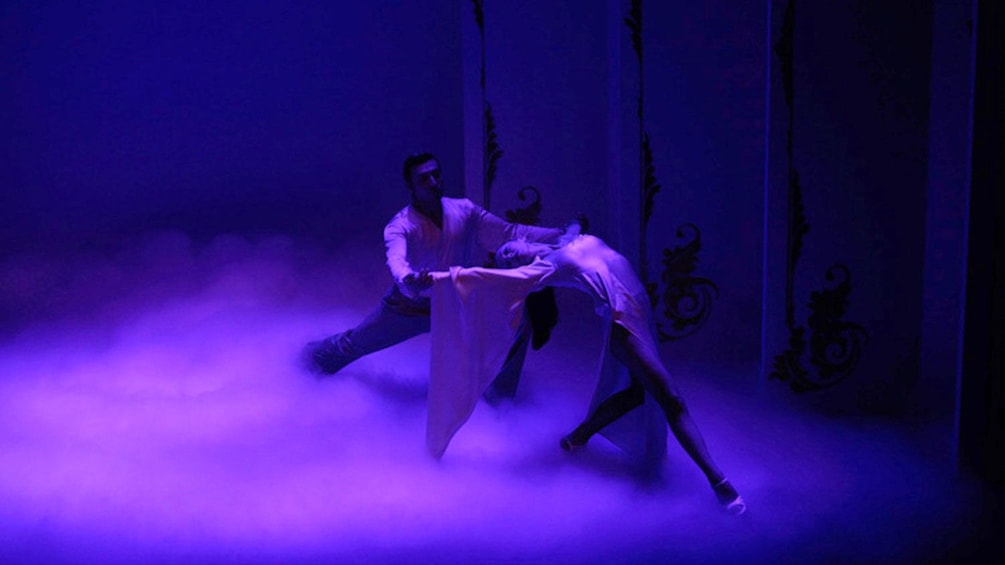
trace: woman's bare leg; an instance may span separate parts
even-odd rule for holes
[[[574,430],[560,440],[560,446],[568,452],[584,446],[590,438],[605,427],[639,406],[643,405],[645,390],[636,379],[632,378],[631,383],[629,387],[616,393],[600,403],[587,419]]]
[[[616,358],[625,365],[655,399],[663,410],[674,436],[691,458],[699,467],[713,486],[722,481],[725,477],[710,455],[703,437],[697,425],[693,420],[682,397],[676,388],[669,373],[651,349],[620,325],[615,324],[611,336],[611,349]]]
[[[563,449],[570,450],[583,446],[590,437],[645,401],[642,387],[654,397],[664,412],[672,432],[680,444],[705,475],[718,501],[730,512],[737,515],[746,512],[746,504],[735,489],[712,459],[699,428],[691,417],[683,398],[677,390],[670,375],[654,351],[620,325],[614,324],[610,344],[612,352],[618,360],[628,368],[632,378],[632,385],[609,398],[599,405],[592,415],[570,434],[562,438],[560,443]]]
[[[613,354],[628,367],[633,376],[639,379],[648,392],[653,395],[665,413],[669,425],[676,439],[705,475],[719,502],[731,513],[740,514],[745,512],[746,506],[739,494],[712,459],[699,428],[691,417],[683,398],[677,390],[669,373],[653,350],[621,326],[614,324],[611,336],[611,346]]]

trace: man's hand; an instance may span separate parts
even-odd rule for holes
[[[413,272],[405,276],[402,281],[408,292],[413,296],[418,296],[423,291],[431,287],[433,283],[433,278],[428,269],[424,269],[418,272]]]

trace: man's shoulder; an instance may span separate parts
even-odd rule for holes
[[[400,227],[404,225],[413,223],[413,217],[414,213],[410,204],[405,206],[393,215],[384,228]]]
[[[460,197],[456,198],[452,197],[441,197],[441,200],[444,205],[451,205],[456,207],[471,208],[480,208],[479,206],[469,199],[464,197]]]
[[[449,211],[448,214],[455,216],[475,216],[479,217],[483,216],[486,212],[482,207],[469,199],[464,197],[456,198],[442,197],[441,200],[445,211]]]

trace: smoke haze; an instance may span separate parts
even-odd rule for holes
[[[722,513],[697,468],[673,442],[662,476],[644,480],[601,438],[571,456],[558,449],[557,439],[577,424],[587,406],[599,332],[587,301],[561,294],[562,319],[550,345],[529,355],[524,385],[516,401],[494,408],[481,404],[440,461],[431,460],[423,449],[429,338],[425,335],[356,362],[334,378],[317,380],[296,365],[302,343],[352,326],[373,307],[388,284],[379,249],[348,247],[330,251],[287,238],[248,239],[228,235],[198,246],[182,234],[164,233],[139,240],[126,250],[66,256],[18,255],[1,265],[5,323],[0,361],[0,554],[6,562],[476,562],[709,562],[739,560],[907,561],[958,554],[980,535],[980,489],[950,473],[947,454],[924,444],[922,430],[878,420],[855,422],[821,415],[775,383],[757,384],[757,366],[673,367],[714,456],[740,490],[751,509],[740,519]]]

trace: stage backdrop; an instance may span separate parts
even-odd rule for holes
[[[473,0],[279,4],[254,0],[240,3],[5,3],[0,21],[0,239],[3,255],[111,247],[155,231],[174,230],[198,241],[229,233],[250,237],[273,232],[323,243],[335,253],[351,253],[372,294],[348,299],[371,303],[386,284],[380,230],[407,198],[398,169],[405,154],[425,148],[442,156],[449,195],[466,195],[516,220],[556,224],[584,211],[598,233],[634,261],[651,290],[667,360],[673,365],[727,362],[749,364],[771,388],[804,390],[806,399],[838,408],[898,409],[910,402],[917,386],[922,349],[934,390],[950,390],[958,329],[961,215],[965,208],[965,174],[968,2],[773,1],[765,2],[489,2]]]
[[[0,238],[4,253],[41,246],[83,246],[105,244],[151,230],[174,229],[199,237],[222,233],[285,233],[337,242],[359,237],[375,247],[374,261],[381,266],[383,223],[408,200],[400,176],[400,162],[410,152],[428,149],[441,155],[452,194],[463,194],[459,3],[455,0],[416,3],[391,1],[281,3],[254,0],[239,2],[5,2],[0,19],[0,132],[3,154],[0,163]]]
[[[464,2],[465,143],[469,196],[490,206],[497,214],[538,212],[541,223],[563,222],[579,211],[588,214],[593,230],[633,261],[650,287],[663,343],[671,364],[745,363],[755,368],[760,352],[764,144],[765,6],[759,3],[707,2],[635,2],[613,0],[601,3],[561,2]],[[540,196],[540,209],[524,211]]]
[[[971,7],[966,2],[829,2],[771,1],[770,132],[768,183],[764,374],[802,392],[807,400],[837,411],[864,409],[873,412],[911,414],[925,420],[952,416],[959,334],[963,220],[966,201]]]

